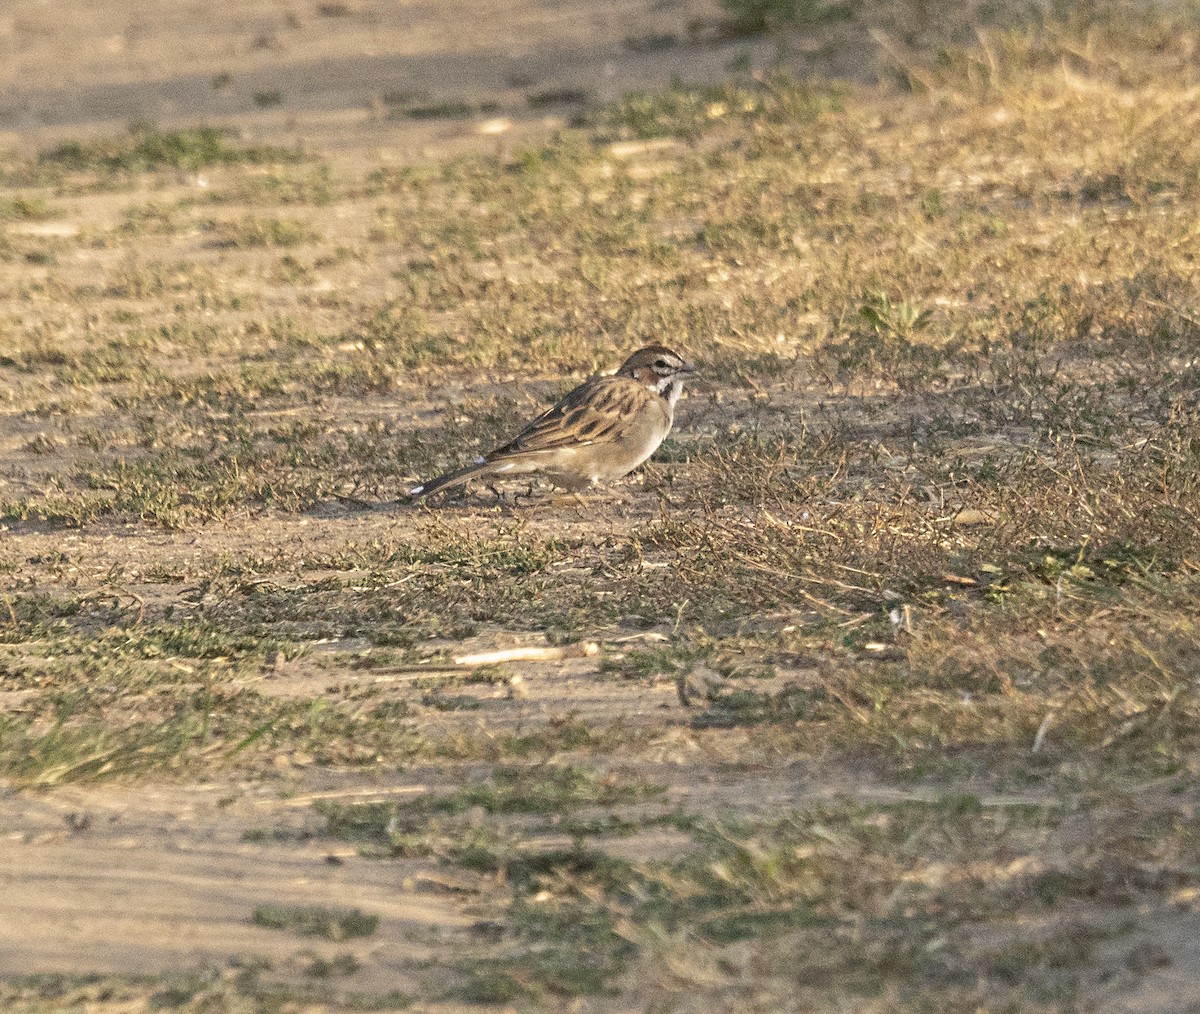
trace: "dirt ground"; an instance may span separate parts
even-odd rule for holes
[[[448,954],[485,947],[501,876],[412,857],[380,862],[329,836],[314,804],[411,801],[483,781],[493,767],[485,743],[578,725],[622,737],[603,763],[664,787],[662,795],[628,810],[665,818],[601,846],[633,863],[677,854],[687,841],[664,821],[674,810],[714,819],[760,820],[814,804],[937,802],[944,794],[916,777],[890,780],[878,765],[795,759],[737,723],[706,730],[664,672],[614,681],[610,666],[668,643],[679,622],[630,611],[596,632],[606,654],[535,663],[454,685],[454,708],[416,688],[429,669],[391,659],[375,665],[368,640],[324,635],[341,611],[372,600],[404,550],[485,531],[504,552],[515,542],[573,549],[544,567],[558,580],[602,587],[655,527],[669,529],[671,497],[728,467],[719,457],[704,479],[655,472],[627,498],[595,508],[474,501],[438,516],[406,507],[381,510],[326,495],[300,510],[236,508],[215,523],[151,524],[106,516],[75,526],[32,513],[0,521],[11,627],[23,573],[78,598],[84,612],[182,617],[220,600],[311,593],[326,615],[294,622],[305,652],[223,672],[224,656],[204,655],[204,675],[228,694],[249,690],[274,702],[331,702],[348,714],[390,708],[432,740],[471,743],[475,758],[373,765],[346,742],[332,761],[305,741],[259,768],[215,766],[196,782],[171,777],[72,785],[57,772],[34,784],[0,783],[0,971],[6,978],[63,976],[62,1009],[111,1012],[171,1005],[103,979],[173,976],[201,967],[230,982],[256,961],[283,983],[312,982],[341,960],[337,991],[379,997],[395,991],[422,1012],[497,1009],[459,1000],[437,970]],[[0,10],[0,148],[25,156],[59,143],[120,135],[133,123],[234,127],[242,141],[314,151],[355,182],[376,170],[478,152],[507,154],[551,136],[583,110],[635,91],[722,81],[731,67],[770,63],[778,45],[768,37],[726,39],[717,4],[693,0],[499,0],[476,8],[449,0],[352,0],[327,3],[251,0],[236,7],[197,2],[9,0]],[[222,278],[197,318],[270,320],[300,307],[314,330],[333,335],[346,325],[347,300],[393,297],[407,253],[382,248],[369,257],[333,255],[302,282],[273,280],[280,250],[208,241],[212,223],[128,239],[130,212],[177,203],[189,214],[199,194],[234,178],[213,172],[165,174],[143,189],[72,192],[53,217],[12,224],[17,242],[62,244],[56,264],[26,256],[5,267],[11,328],[74,329],[86,347],[93,325],[87,286],[101,287],[122,321],[155,326],[174,318],[172,280],[135,278],[147,260],[172,257]],[[680,407],[679,428],[707,439],[802,430],[811,418],[850,416],[879,464],[855,496],[866,501],[881,474],[931,504],[924,518],[966,546],[996,515],[995,503],[973,508],[953,484],[923,479],[904,457],[914,429],[940,414],[935,396],[902,403],[862,388],[843,405],[816,374],[775,378],[749,370],[699,380]],[[1133,1014],[1200,1011],[1200,919],[1193,896],[1180,888],[1169,900],[1080,900],[1071,917],[1128,921],[1126,934],[1097,945],[1096,972],[1068,1002],[1050,998],[1039,1008]],[[14,368],[0,417],[0,492],[5,502],[52,500],[92,458],[86,433],[112,440],[130,464],[160,453],[165,441],[82,383],[66,412],[50,376]],[[401,415],[420,433],[492,424],[487,411],[527,414],[575,378],[459,367],[428,389],[407,378],[367,397],[333,395],[312,406],[250,409],[259,429],[305,420],[364,438]],[[885,663],[899,656],[887,619],[835,597],[860,580],[862,559],[846,557],[840,575],[789,607],[746,619],[786,633],[821,622],[841,646],[861,628],[884,631],[853,650]],[[251,921],[260,906],[351,906],[379,916],[379,932],[358,940],[305,939]],[[866,41],[837,25],[789,40],[792,67],[861,82],[874,77]],[[362,194],[297,213],[330,249],[354,250],[381,218]],[[1058,803],[1042,785],[970,776],[954,787],[992,813]],[[499,622],[423,644],[424,656],[546,644],[550,638]],[[474,277],[526,288],[557,281],[553,259],[491,258],[486,249],[470,265]],[[967,432],[953,447],[968,465],[1025,449],[1023,421],[1002,432]],[[624,982],[619,993],[562,1000],[564,1011],[674,1010]],[[0,689],[4,716],[32,715],[47,685],[64,678],[42,657],[47,682]],[[654,179],[673,140],[632,145],[631,179]],[[796,239],[797,293],[835,272],[837,252],[822,264]],[[168,363],[172,377],[208,374],[224,355],[218,339],[209,348]],[[771,677],[796,692],[814,690],[813,668],[795,651]],[[718,533],[750,528],[749,510],[732,502],[707,512]],[[720,288],[740,259],[708,265],[713,305],[733,305]],[[672,563],[669,550],[646,547],[638,575],[662,575]],[[728,958],[711,977],[754,980],[755,960]],[[904,235],[903,258],[942,263],[929,242]],[[569,847],[573,836],[540,829],[529,848]],[[1087,851],[1065,835],[1053,845],[1064,868]],[[872,701],[830,691],[865,726]],[[5,643],[14,671],[45,645]],[[1034,258],[1070,231],[1076,220],[1029,243]],[[1057,924],[1022,916],[1003,927],[1011,936]],[[334,365],[359,355],[345,343],[318,350]],[[404,110],[458,106],[462,115],[422,117]],[[215,211],[218,227],[245,209],[234,200]],[[750,1010],[785,1009],[769,988]],[[1010,301],[1020,304],[1028,278],[1015,272]],[[153,690],[139,687],[133,707],[152,709]],[[891,108],[861,129],[893,127]],[[83,295],[64,312],[61,294],[70,285]],[[695,231],[682,214],[663,230]],[[171,656],[142,660],[171,674]],[[140,283],[155,287],[145,318]],[[752,673],[738,683],[748,694],[760,686]],[[952,589],[978,583],[950,572]]]
[[[238,128],[247,140],[306,146],[325,155],[356,155],[383,163],[430,159],[465,150],[494,149],[497,143],[519,146],[563,124],[574,113],[570,101],[530,107],[527,96],[575,91],[603,103],[633,90],[664,88],[674,77],[692,84],[722,80],[731,57],[746,52],[761,60],[773,45],[760,39],[683,45],[638,54],[624,40],[670,35],[681,42],[714,34],[720,8],[702,0],[538,3],[527,0],[499,0],[466,17],[459,3],[368,0],[342,4],[300,4],[252,0],[233,14],[207,3],[161,4],[108,2],[64,6],[39,0],[15,0],[0,17],[0,145],[36,151],[58,140],[110,135],[144,120],[166,127],[201,123]],[[416,120],[388,115],[388,106],[407,94],[427,102],[465,102],[490,108],[465,120]],[[849,53],[841,53],[842,69],[855,66]],[[278,96],[277,106],[261,96]]]
[[[0,146],[31,153],[61,141],[109,136],[145,120],[165,128],[201,123],[236,129],[246,141],[304,147],[328,157],[349,170],[532,143],[571,117],[571,103],[531,109],[528,94],[572,90],[608,102],[629,91],[720,80],[735,53],[769,53],[772,43],[759,40],[697,45],[638,55],[623,40],[661,33],[708,32],[719,11],[712,3],[502,1],[465,18],[462,4],[446,0],[397,4],[381,0],[324,5],[255,0],[231,10],[208,3],[107,2],[63,5],[47,0],[15,0],[0,11]],[[335,858],[316,843],[287,851],[242,840],[247,830],[311,825],[315,798],[363,801],[425,791],[419,770],[399,784],[314,768],[303,760],[263,782],[206,784],[192,787],[78,788],[0,795],[0,951],[4,973],[159,974],[254,954],[294,977],[314,958],[346,952],[344,944],[302,942],[249,922],[247,915],[263,902],[355,905],[379,914],[386,929],[354,952],[362,967],[344,985],[376,993],[416,988],[402,970],[468,929],[475,884],[447,885],[425,863],[404,871],[356,859],[350,846]],[[402,521],[339,516],[335,508],[329,517],[280,518],[244,528],[177,537],[135,530],[67,537],[89,569],[150,557],[187,570],[191,560],[273,544],[296,546],[384,535]],[[600,724],[679,707],[671,682],[635,695],[593,684],[582,661],[572,667],[550,666],[530,678],[527,700],[488,700],[473,722],[507,725],[567,712]],[[464,120],[389,118],[387,97],[405,93],[490,107]],[[264,676],[269,693],[303,695],[322,692],[329,680],[296,663]],[[123,202],[99,196],[77,206],[79,228],[113,222]],[[23,530],[20,552],[32,556],[63,546],[61,534]],[[691,762],[697,750],[683,731],[661,744],[664,761]],[[785,769],[772,776],[773,792],[786,799],[806,792]],[[15,417],[3,430],[10,452],[18,452],[29,436]],[[279,93],[280,105],[261,109],[254,95]],[[21,695],[7,694],[4,705],[19,708]],[[177,596],[156,584],[146,594]]]
[[[298,752],[276,758],[276,767],[253,780],[210,780],[190,786],[65,787],[35,791],[6,790],[0,797],[0,822],[6,830],[0,868],[0,942],[8,974],[161,974],[206,964],[227,968],[245,954],[270,961],[281,978],[300,977],[313,959],[347,953],[346,943],[298,941],[247,921],[260,904],[352,905],[379,915],[386,931],[351,949],[360,968],[341,985],[369,992],[419,992],[404,969],[435,957],[439,940],[455,947],[478,919],[473,901],[490,890],[487,881],[446,874],[427,861],[382,865],[316,837],[322,821],[311,809],[318,800],[352,803],[406,799],[484,776],[491,765],[416,765],[400,773],[314,765],[313,756]],[[567,718],[600,727],[617,723],[654,729],[655,740],[639,750],[638,773],[669,788],[660,804],[700,813],[760,816],[824,798],[903,799],[912,795],[865,780],[858,785],[764,757],[761,768],[747,775],[724,770],[747,759],[746,737],[731,733],[717,747],[697,741],[671,679],[636,686],[597,681],[597,661],[583,658],[521,665],[521,690],[487,684],[462,686],[459,693],[479,698],[479,709],[448,713],[422,708],[421,726],[431,735],[519,732]],[[360,511],[333,503],[299,516],[261,516],[247,522],[176,534],[101,526],[97,532],[65,535],[21,526],[20,552],[34,558],[65,551],[78,564],[82,579],[139,561],[183,574],[203,572],[217,558],[254,553],[267,546],[299,559],[412,531],[412,511]],[[429,675],[385,672],[360,679],[346,667],[367,645],[340,640],[232,682],[275,697],[350,699],[365,691],[399,701],[412,698],[411,681]],[[189,581],[133,583],[124,586],[150,609],[189,597]],[[448,646],[464,652],[546,642],[538,636],[493,629],[477,638]],[[679,844],[653,830],[612,843],[621,855],[646,859]],[[595,529],[595,519],[582,514],[565,524],[559,511],[533,508],[528,523],[557,534]],[[615,531],[647,519],[644,505],[603,519]],[[255,843],[245,837],[262,829],[297,838],[281,856],[279,842]],[[629,645],[655,644],[663,636],[652,631],[626,637]],[[0,696],[5,707],[20,713],[26,691]]]

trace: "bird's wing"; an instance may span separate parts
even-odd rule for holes
[[[589,445],[617,438],[622,430],[656,395],[639,382],[625,376],[608,376],[587,382],[569,393],[563,400],[530,423],[515,439],[491,452],[486,458],[490,461],[514,455]]]

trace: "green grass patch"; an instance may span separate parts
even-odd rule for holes
[[[728,964],[736,946],[750,946],[760,976],[780,976],[779,987],[814,1002],[835,995],[847,1003],[886,993],[940,998],[954,1010],[967,1000],[1019,996],[1032,1003],[1075,993],[1100,944],[1126,934],[1134,923],[1118,915],[1070,923],[1058,937],[1052,932],[980,947],[971,944],[971,926],[1010,911],[1045,874],[1020,871],[1020,858],[1061,825],[1065,812],[1050,807],[986,807],[966,796],[933,802],[878,806],[831,804],[761,822],[703,821],[691,825],[695,848],[675,858],[643,863],[617,862],[598,853],[543,854],[541,871],[518,883],[507,917],[506,955],[465,961],[462,996],[480,1003],[607,993],[628,973],[658,982],[661,990],[686,987],[716,1003],[737,985],[737,972]],[[1107,891],[1115,879],[1098,870],[1079,874],[1093,891]],[[1133,874],[1134,890],[1155,888],[1155,879]],[[943,871],[953,868],[975,871],[947,880]],[[669,977],[657,974],[664,962],[673,970]]]
[[[240,144],[230,132],[216,128],[200,127],[177,130],[161,130],[148,126],[135,128],[124,137],[86,142],[69,142],[44,152],[38,158],[42,164],[77,172],[139,173],[171,169],[193,170],[221,165],[254,165],[296,162],[302,157],[293,150],[270,146]]]
[[[286,248],[310,244],[320,239],[319,234],[304,224],[294,220],[269,217],[247,216],[238,221],[213,223],[210,230],[214,236],[213,245],[223,248],[240,249],[261,247]]]
[[[316,937],[337,941],[371,936],[376,932],[379,920],[378,916],[366,914],[359,909],[318,906],[294,906],[264,905],[254,911],[252,921],[256,925],[268,928],[288,930],[301,936]]]

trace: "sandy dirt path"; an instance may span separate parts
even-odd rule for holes
[[[362,152],[386,160],[422,159],[497,144],[491,130],[506,126],[505,143],[517,144],[562,125],[581,110],[579,101],[537,101],[557,93],[605,102],[637,89],[666,87],[674,78],[693,83],[721,80],[735,57],[769,60],[773,45],[761,40],[720,41],[713,38],[720,8],[703,0],[587,2],[583,0],[495,0],[462,17],[462,5],[446,1],[396,3],[380,0],[303,4],[254,0],[230,9],[206,3],[106,2],[64,5],[40,0],[15,0],[0,11],[0,146],[29,151],[58,141],[119,132],[133,122],[150,121],[165,127],[201,122],[234,128],[252,140],[305,146],[328,155]],[[462,118],[414,119],[395,111],[406,104],[461,103],[477,110]]]
[[[8,974],[103,972],[139,975],[262,957],[281,970],[303,971],[305,962],[351,952],[360,966],[354,981],[363,989],[385,992],[412,986],[400,966],[427,956],[441,933],[459,932],[472,922],[454,898],[396,863],[373,863],[355,858],[352,849],[330,850],[299,839],[282,848],[246,842],[242,836],[266,820],[270,826],[293,825],[299,835],[304,823],[289,814],[305,813],[274,801],[265,808],[252,792],[235,802],[238,786],[217,785],[165,790],[60,790],[45,796],[17,796],[0,801],[7,840],[0,847],[0,951]],[[368,939],[339,942],[305,938],[252,923],[253,911],[262,905],[355,907],[380,917],[380,929]]]

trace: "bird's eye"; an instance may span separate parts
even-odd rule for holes
[[[656,369],[663,370],[670,370],[670,364],[664,359],[657,359],[654,365]]]

